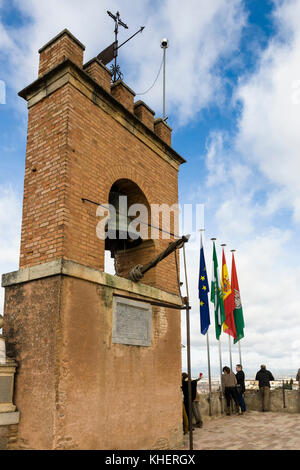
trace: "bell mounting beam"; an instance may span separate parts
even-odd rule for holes
[[[137,265],[130,271],[129,276],[130,280],[134,282],[139,282],[149,270],[153,268],[160,262],[168,256],[178,249],[183,248],[184,244],[188,242],[190,238],[190,235],[187,235],[173,242],[161,253],[154,259],[145,265]]]

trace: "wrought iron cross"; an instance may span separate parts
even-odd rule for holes
[[[118,41],[119,25],[126,29],[129,27],[121,20],[119,11],[115,15],[108,11],[107,10],[108,15],[114,20],[115,24],[115,31],[114,29],[115,37],[115,41],[98,55],[97,57],[105,66],[113,60],[114,60],[114,64],[111,67],[113,74],[113,83],[118,79],[122,79],[122,74],[119,66],[117,63],[118,51],[121,47],[127,43],[138,34],[142,32],[146,28],[143,26],[134,34],[120,45],[119,46]]]
[[[114,64],[112,68],[113,74],[113,81],[115,82],[117,79],[117,75],[121,76],[120,75],[120,70],[117,63],[118,51],[118,40],[119,26],[121,26],[126,29],[128,29],[128,26],[121,20],[119,11],[117,11],[116,15],[113,14],[109,11],[107,11],[108,15],[114,20],[115,24],[115,29],[114,31],[115,35],[114,52]]]

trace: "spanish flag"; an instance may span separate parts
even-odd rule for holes
[[[222,274],[221,283],[223,294],[224,305],[225,313],[225,321],[223,325],[223,331],[230,335],[236,339],[237,337],[234,319],[234,315],[235,303],[234,295],[231,288],[226,262],[224,249],[223,247],[222,270]]]

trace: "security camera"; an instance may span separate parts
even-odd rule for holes
[[[161,48],[166,49],[168,48],[169,44],[169,42],[167,38],[163,38],[161,41]]]

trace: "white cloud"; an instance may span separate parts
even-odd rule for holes
[[[250,162],[255,163],[268,180],[280,189],[281,200],[272,198],[272,204],[276,203],[276,207],[293,207],[295,221],[300,222],[300,188],[299,184],[300,162],[299,154],[300,144],[299,124],[300,120],[300,101],[295,100],[295,83],[300,80],[300,64],[299,60],[300,38],[300,31],[296,20],[300,14],[300,0],[282,2],[276,11],[279,30],[279,35],[271,41],[267,49],[263,52],[257,72],[249,79],[244,80],[237,90],[237,98],[242,101],[243,109],[236,146],[239,152]]]
[[[298,56],[300,37],[294,20],[295,10],[300,12],[300,1],[284,3],[277,12],[278,21],[282,22],[279,39],[273,39],[266,51],[262,52],[260,65],[251,77],[245,77],[236,94],[243,104],[237,136],[233,137],[222,132],[212,131],[207,145],[206,160],[207,173],[196,196],[206,201],[206,224],[208,239],[212,236],[218,236],[218,246],[223,242],[231,244],[227,249],[238,248],[237,259],[240,285],[246,324],[246,336],[242,348],[246,369],[253,371],[264,361],[274,370],[283,368],[297,371],[299,364],[299,341],[300,269],[297,263],[299,257],[295,247],[298,243],[297,226],[295,222],[299,222],[300,196],[299,184],[300,160],[298,155],[300,146],[299,119],[300,106],[293,102],[290,83],[300,75]],[[193,309],[192,318],[193,367],[206,368],[206,344],[199,332],[199,305],[196,288],[198,279],[199,247],[197,243],[187,247],[190,283],[193,287],[191,295]],[[211,330],[211,355],[215,373],[218,362],[218,353],[213,326]],[[279,223],[282,209],[294,210],[294,221],[285,213],[283,224]],[[223,345],[224,363],[229,363],[227,338],[224,334]],[[207,265],[211,266],[211,244],[207,243]],[[282,42],[282,35],[288,32],[294,32],[287,42]],[[235,364],[238,360],[238,349],[233,347]],[[185,322],[183,318],[183,338],[185,333]],[[227,250],[227,265],[231,263]],[[219,248],[219,263],[221,258]]]
[[[241,237],[236,259],[246,327],[245,332],[245,338],[242,342],[242,353],[246,371],[251,376],[261,363],[267,363],[269,367],[275,370],[282,369],[297,370],[299,366],[300,328],[299,318],[300,300],[300,292],[298,288],[300,281],[300,268],[288,267],[286,258],[291,232],[271,228],[261,235],[255,234],[251,237]],[[187,246],[188,273],[191,296],[192,313],[191,318],[192,346],[193,368],[206,371],[206,339],[200,335],[199,305],[197,288],[199,264],[199,242]],[[219,359],[217,342],[215,338],[213,311],[211,309],[211,319],[210,338],[212,365],[214,369],[214,375],[217,374]],[[227,334],[222,336],[223,364],[229,364],[228,343]],[[210,280],[212,252],[210,243],[207,236],[206,247],[206,262]],[[239,359],[237,346],[233,346],[233,360],[234,364],[238,363]],[[231,267],[231,258],[228,247],[225,254],[229,272]],[[185,315],[182,319],[183,340],[185,344]],[[217,244],[219,264],[221,264],[220,239]],[[183,364],[186,365],[185,352],[183,349]]]
[[[300,138],[299,127],[300,103],[295,105],[295,84],[300,78],[299,52],[300,36],[297,23],[300,13],[300,1],[279,2],[276,15],[280,37],[272,39],[267,49],[262,52],[258,68],[251,77],[245,76],[238,86],[236,96],[242,103],[239,131],[234,142],[230,136],[214,131],[208,144],[206,159],[208,175],[197,194],[206,197],[207,239],[214,235],[218,236],[218,242],[232,243],[228,248],[238,248],[237,264],[246,324],[246,337],[243,343],[243,353],[248,367],[254,368],[264,361],[272,368],[283,367],[299,368],[299,340],[300,270],[289,264],[291,253],[290,244],[295,245],[297,237],[293,226],[277,228],[276,218],[281,208],[293,208],[296,222],[300,220],[299,159]],[[106,14],[106,9],[119,10],[132,29],[121,34],[124,39],[143,24],[147,25],[143,35],[133,40],[130,47],[124,47],[120,59],[126,73],[125,81],[138,92],[148,88],[156,75],[161,59],[159,44],[162,36],[167,36],[171,42],[168,52],[168,107],[181,123],[191,121],[202,108],[212,102],[222,103],[223,89],[222,77],[217,72],[216,65],[221,57],[229,56],[237,49],[245,17],[241,1],[226,2],[222,0],[211,2],[191,0],[187,4],[174,0],[169,0],[159,3],[148,1],[87,1],[82,15],[82,0],[41,2],[37,0],[14,0],[24,15],[30,15],[32,21],[20,30],[4,29],[0,22],[0,44],[2,53],[6,50],[9,59],[6,75],[11,77],[10,85],[16,89],[24,87],[37,76],[38,49],[61,30],[66,27],[87,46],[85,61],[94,56],[112,40],[112,23]],[[2,272],[15,269],[17,263],[20,211],[18,217],[8,217],[20,203],[11,189],[0,190],[0,215],[0,256]],[[200,336],[197,293],[199,244],[191,243],[187,249],[192,308],[193,366],[203,366],[206,362],[205,339]],[[161,108],[161,89],[158,84],[149,94],[142,98],[157,111]],[[212,327],[212,364],[218,365],[218,353]],[[207,243],[206,261],[210,272],[211,260],[211,245]],[[227,345],[223,343],[224,360],[228,363]],[[265,194],[263,198],[256,197],[259,191]],[[233,361],[238,360],[236,347]]]
[[[0,26],[0,44],[9,56],[7,75],[11,77],[10,84],[18,90],[37,78],[38,49],[61,30],[66,27],[87,46],[85,57],[86,61],[97,54],[113,40],[113,23],[106,13],[107,8],[113,11],[119,9],[125,22],[131,27],[129,31],[121,31],[121,40],[126,38],[144,24],[146,28],[143,33],[120,51],[120,59],[125,71],[125,82],[137,92],[143,92],[152,84],[161,63],[162,55],[160,40],[166,35],[170,41],[170,47],[167,54],[167,110],[177,117],[178,122],[185,123],[199,112],[204,106],[213,101],[222,101],[223,85],[221,72],[217,72],[216,65],[220,59],[228,56],[239,47],[239,41],[245,18],[241,0],[233,0],[229,3],[222,0],[210,2],[203,0],[190,0],[187,5],[178,0],[166,0],[162,2],[118,0],[119,1],[91,0],[85,2],[84,15],[82,9],[82,0],[71,0],[43,2],[38,0],[14,0],[24,16],[30,17],[31,21],[22,28],[13,29]],[[162,105],[162,87],[160,81],[149,94],[142,98],[160,114]]]

